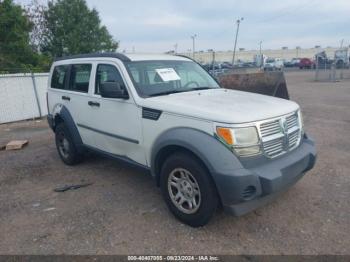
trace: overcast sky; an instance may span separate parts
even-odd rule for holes
[[[311,0],[307,1],[291,0],[248,0],[244,1],[224,0],[128,0],[87,0],[88,5],[97,9],[103,22],[108,28],[113,37],[121,42],[119,51],[125,50],[131,52],[134,46],[136,52],[161,52],[173,49],[177,42],[179,52],[186,51],[192,47],[191,35],[197,34],[196,45],[197,50],[215,49],[224,51],[233,49],[234,36],[236,28],[235,20],[240,17],[244,18],[240,29],[237,48],[259,49],[259,42],[263,41],[263,49],[280,49],[283,45],[293,49],[297,46],[305,47],[312,47],[316,45],[327,46],[339,46],[342,39],[344,39],[344,45],[350,45],[350,0]],[[16,2],[26,3],[30,0],[17,0]]]

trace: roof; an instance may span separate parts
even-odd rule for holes
[[[190,59],[182,56],[171,55],[167,54],[138,54],[134,53],[130,54],[114,53],[93,53],[91,54],[84,54],[69,56],[54,59],[56,60],[54,61],[60,61],[73,59],[88,58],[98,58],[102,57],[109,58],[116,58],[124,62],[137,61],[158,60],[170,60],[187,61]]]
[[[90,58],[96,58],[103,57],[116,58],[121,60],[124,62],[132,61],[129,58],[123,54],[119,53],[93,53],[89,54],[82,54],[70,56],[60,57],[61,58],[56,58],[55,61],[69,60],[71,59]]]
[[[139,53],[132,53],[128,54],[124,54],[132,61],[136,61],[155,60],[173,60],[184,61],[188,61],[189,59],[184,57],[175,55],[167,54],[157,54],[147,53],[143,54]]]

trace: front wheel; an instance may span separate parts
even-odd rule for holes
[[[215,186],[206,168],[193,155],[186,153],[175,153],[166,160],[161,171],[161,188],[164,199],[170,210],[178,220],[193,227],[199,227],[207,224],[215,212],[219,202]]]

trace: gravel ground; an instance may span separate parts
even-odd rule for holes
[[[60,160],[56,152],[53,135],[44,120],[40,122],[30,121],[0,126],[0,144],[12,139],[30,139],[29,145],[21,151],[0,151],[0,254],[180,254],[350,254],[350,103],[350,81],[331,83],[317,83],[312,81],[313,75],[309,72],[288,72],[286,76],[291,97],[300,104],[303,110],[307,131],[316,139],[319,155],[318,162],[315,168],[293,187],[272,203],[240,218],[230,216],[220,211],[205,228],[194,229],[180,223],[169,213],[163,200],[151,177],[138,170],[108,159],[92,155],[83,163],[75,167],[65,166]],[[56,193],[52,190],[59,186],[91,181],[92,186],[62,193]]]

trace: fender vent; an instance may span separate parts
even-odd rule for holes
[[[157,121],[160,118],[162,111],[148,108],[142,108],[142,116],[144,119],[148,119]]]

